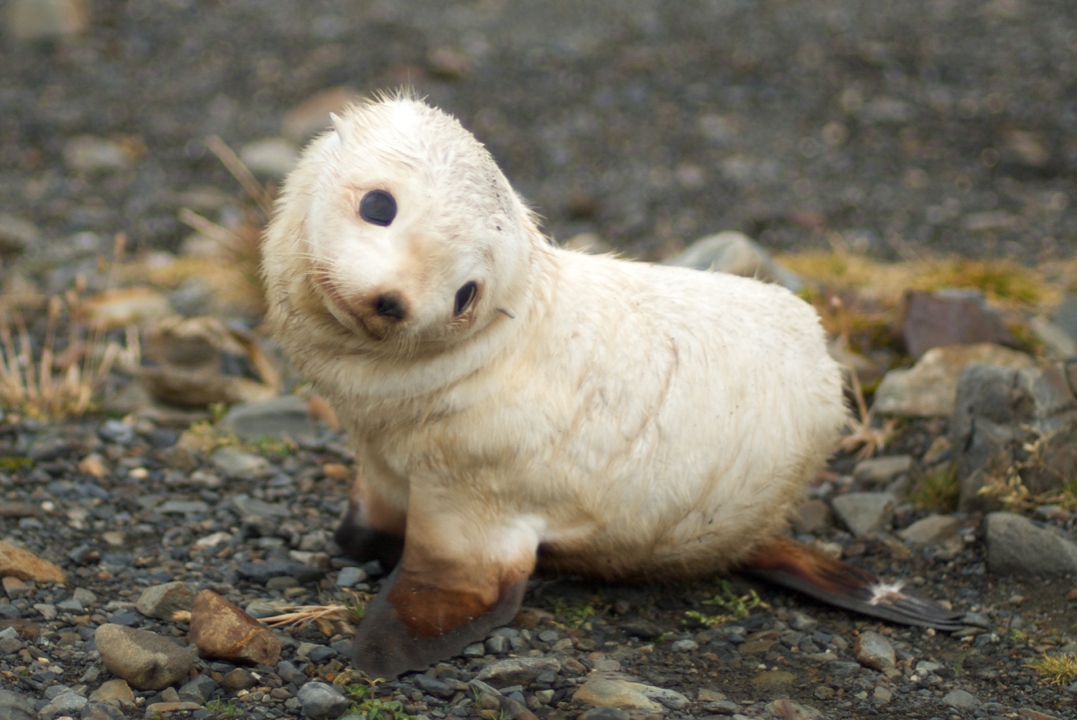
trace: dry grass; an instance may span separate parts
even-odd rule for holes
[[[1070,685],[1077,680],[1077,654],[1071,653],[1064,653],[1056,655],[1045,655],[1039,659],[1027,664],[1026,667],[1031,668],[1039,674],[1043,682],[1059,685]]]
[[[16,301],[0,300],[0,404],[10,412],[41,420],[78,416],[92,410],[98,394],[116,362],[137,366],[141,354],[136,328],[127,328],[125,346],[107,337],[103,327],[93,325],[75,311],[80,305],[78,290],[72,289],[63,298],[53,297],[48,301],[45,334],[40,349],[35,350],[29,329]],[[125,239],[121,233],[115,240],[113,269],[123,254]],[[57,353],[58,335],[65,325],[67,337],[63,352]]]

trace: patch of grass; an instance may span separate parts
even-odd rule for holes
[[[1070,685],[1077,680],[1077,653],[1064,653],[1056,655],[1045,655],[1039,659],[1025,665],[1037,672],[1041,677],[1041,681],[1059,685]]]
[[[1017,629],[1012,629],[1007,637],[1011,640],[1010,641],[1016,644],[1026,644],[1031,640],[1031,636],[1027,632]]]
[[[108,338],[103,327],[90,325],[76,310],[80,304],[78,290],[73,288],[62,297],[52,297],[47,304],[45,334],[40,347],[35,348],[26,322],[16,301],[0,300],[0,405],[10,412],[40,420],[51,420],[82,415],[95,409],[96,398],[115,363],[138,366],[140,351],[137,330],[129,327],[126,334],[126,347]],[[119,233],[114,244],[113,267],[122,259],[126,239]],[[66,341],[59,337],[66,326]]]
[[[1037,272],[1007,258],[986,259],[950,258],[945,260],[928,263],[915,287],[924,290],[935,290],[948,287],[966,287],[980,289],[989,299],[1021,305],[1036,305],[1044,301],[1046,284]]]
[[[599,613],[592,604],[596,599],[588,601],[569,602],[562,598],[554,597],[548,600],[550,610],[564,626],[577,628],[583,625],[589,617],[597,616]]]
[[[956,508],[960,493],[960,484],[957,477],[956,465],[951,463],[922,476],[910,495],[910,499],[916,507],[927,509],[937,509],[947,512],[953,512]]]
[[[370,685],[356,684],[345,685],[343,688],[345,696],[354,701],[346,713],[351,714],[361,714],[366,716],[367,720],[405,720],[415,717],[402,712],[402,704],[398,701],[381,699],[374,697],[376,683],[372,682]]]
[[[225,699],[208,700],[205,704],[206,709],[216,718],[221,718],[240,717],[243,713],[232,701]]]
[[[709,615],[698,611],[689,611],[685,613],[686,617],[706,627],[716,627],[728,622],[740,620],[748,617],[753,609],[769,607],[758,596],[754,589],[744,595],[737,595],[729,581],[722,578],[716,579],[717,591],[714,596],[700,602],[704,605],[718,607],[722,612],[713,615]]]

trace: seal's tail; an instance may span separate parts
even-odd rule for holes
[[[969,624],[962,621],[963,613],[950,610],[937,602],[906,589],[901,582],[887,584],[868,572],[843,562],[809,546],[784,536],[779,537],[758,551],[739,569],[778,585],[794,589],[831,605],[902,624],[929,627],[942,630],[957,630]]]

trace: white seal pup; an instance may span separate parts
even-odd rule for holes
[[[787,519],[834,445],[846,418],[840,369],[827,353],[815,310],[781,287],[739,277],[592,256],[553,248],[483,146],[451,117],[405,94],[354,106],[333,120],[335,130],[313,141],[288,179],[263,241],[263,268],[270,325],[292,361],[334,405],[357,457],[359,475],[338,541],[357,557],[400,561],[369,608],[356,636],[354,664],[372,676],[392,677],[453,655],[517,613],[529,575],[537,568],[614,579],[697,575],[744,568],[843,606],[908,623],[953,626],[953,614],[782,536]]]

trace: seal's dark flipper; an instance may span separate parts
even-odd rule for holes
[[[781,586],[794,589],[831,605],[902,624],[929,627],[944,630],[954,630],[967,626],[961,620],[963,613],[949,610],[935,601],[917,594],[903,587],[901,583],[885,583],[866,571],[852,566],[795,540],[782,536],[756,552],[740,569],[746,572]]]
[[[528,579],[535,565],[538,535],[523,524],[494,524],[480,528],[471,512],[458,519],[452,513],[432,515],[415,511],[415,492],[408,512],[408,527],[402,562],[384,582],[381,592],[369,603],[355,638],[353,660],[355,667],[370,676],[391,679],[405,672],[423,670],[431,664],[458,654],[467,644],[483,640],[492,628],[511,622],[520,608]]]
[[[346,557],[361,563],[377,559],[386,573],[396,566],[400,560],[403,552],[406,517],[405,513],[392,507],[365,482],[360,473],[352,488],[347,509],[334,535],[334,541]]]

